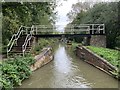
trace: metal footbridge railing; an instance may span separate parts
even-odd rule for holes
[[[17,33],[18,34],[13,34],[13,35],[10,40],[7,46],[7,57],[8,55],[8,54],[12,49],[14,45],[17,45],[17,42],[21,35],[27,35],[29,31],[29,29],[30,27],[23,26],[21,25]]]
[[[45,34],[45,35],[50,34],[54,34],[52,35],[59,34],[74,34],[78,33],[85,32],[85,34],[89,34],[93,35],[96,34],[94,35],[101,34],[99,33],[105,34],[105,25],[103,24],[82,24],[78,25],[72,25],[65,27],[67,26],[61,25],[54,25],[56,26],[48,25],[32,25],[31,27],[21,26],[20,27],[16,35],[15,33],[10,40],[7,46],[7,56],[8,54],[12,49],[14,45],[18,45],[17,44],[18,39],[22,36],[20,35],[26,35],[26,37],[24,43],[21,48],[22,48],[22,50],[23,56],[24,56],[27,46],[30,46],[30,42],[32,38],[34,35],[38,35]],[[64,32],[58,32],[57,30],[61,29],[59,28],[64,29]]]
[[[22,46],[23,57],[25,54],[25,53],[28,43],[30,47],[30,43],[32,42],[30,42],[33,36],[34,32],[34,24],[31,28],[31,30],[29,34],[27,34],[24,44]]]

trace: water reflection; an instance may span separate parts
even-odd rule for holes
[[[80,71],[77,67],[78,66],[74,66],[73,62],[72,64],[73,59],[69,56],[69,53],[68,55],[66,49],[65,51],[65,46],[64,46],[60,44],[58,49],[55,53],[54,57],[54,61],[55,71],[57,71],[53,73],[56,75],[54,75],[56,80],[59,80],[59,82],[56,82],[57,84],[60,83],[58,84],[62,86],[60,87],[68,87],[75,88],[73,87],[80,88],[90,88],[90,84],[86,82],[86,81],[82,76],[80,73],[78,75],[75,71],[77,70],[77,72],[81,72]]]
[[[54,60],[45,66],[41,68],[34,72],[33,72],[32,76],[28,79],[24,81],[22,86],[19,87],[23,88],[116,88],[118,87],[118,83],[115,79],[103,72],[84,62],[78,58],[74,55],[72,50],[70,49],[72,48],[65,48],[65,46],[61,44],[59,44],[58,47],[55,52],[54,56]]]
[[[58,71],[60,73],[68,74],[71,70],[72,64],[71,66],[71,61],[69,60],[69,56],[67,54],[65,50],[65,47],[60,45],[59,44],[59,48],[56,52],[54,56],[54,62],[56,69],[55,67],[56,71]]]

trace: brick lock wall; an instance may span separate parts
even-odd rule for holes
[[[91,36],[90,41],[90,45],[93,46],[102,47],[106,47],[106,36],[104,35],[97,35],[95,36]]]
[[[112,75],[112,73],[110,73],[116,71],[116,67],[113,66],[105,60],[92,52],[84,47],[82,46],[80,46],[76,48],[76,55],[82,60],[83,60],[88,63],[100,69],[101,70],[105,71],[107,73]]]

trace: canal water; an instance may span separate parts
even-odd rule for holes
[[[54,60],[49,63],[41,68],[37,70],[34,72],[33,73],[30,78],[23,81],[22,86],[19,87],[21,88],[118,88],[118,81],[105,73],[86,63],[81,60],[75,56],[75,55],[70,47],[69,48],[64,45],[60,44],[59,44],[56,50],[55,49]]]

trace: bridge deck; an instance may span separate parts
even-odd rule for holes
[[[67,37],[82,37],[80,36],[85,37],[90,37],[92,35],[92,36],[95,35],[104,35],[106,34],[40,34],[42,35],[38,34],[36,35],[32,35],[35,37],[60,37],[64,36]]]

